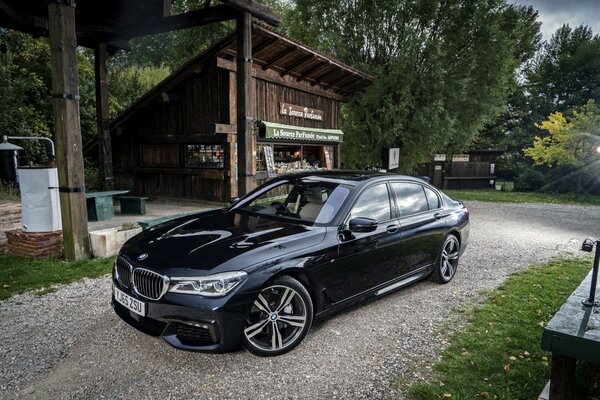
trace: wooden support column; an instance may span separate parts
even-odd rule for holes
[[[252,76],[252,19],[251,14],[245,12],[238,17],[236,29],[237,39],[237,130],[238,156],[238,195],[243,196],[251,190],[254,165],[252,142],[252,134],[254,122],[252,112],[255,99],[253,87],[254,83]]]
[[[110,122],[109,109],[109,95],[107,77],[107,47],[106,43],[101,43],[95,49],[95,76],[96,98],[96,109],[98,138],[99,160],[102,166],[104,174],[104,184],[105,190],[109,191],[114,189],[113,176],[113,168],[111,140],[109,126]]]
[[[575,400],[575,383],[576,359],[553,353],[552,356],[552,361],[549,400]]]
[[[79,108],[78,77],[78,71],[76,54],[75,11],[73,0],[57,3],[49,3],[48,8],[48,26],[51,52],[52,74],[53,107],[55,126],[56,153],[60,190],[61,212],[63,229],[64,253],[66,258],[71,260],[87,258],[90,254],[87,220],[86,202],[84,194],[84,172]]]

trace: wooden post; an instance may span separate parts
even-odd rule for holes
[[[251,14],[245,12],[238,17],[236,29],[237,39],[237,130],[238,156],[238,195],[243,196],[251,190],[252,186],[253,166],[254,162],[253,158],[252,135],[254,120],[252,114],[254,98],[252,71],[252,19]]]
[[[104,173],[104,185],[106,191],[114,190],[112,153],[110,132],[109,127],[110,122],[109,109],[109,97],[107,77],[107,48],[106,43],[100,43],[95,49],[96,112],[97,118],[98,143],[99,153],[99,160],[102,165]]]
[[[576,359],[553,353],[552,359],[549,400],[572,400],[574,399]]]
[[[48,26],[51,52],[52,74],[53,108],[55,123],[55,134],[63,232],[64,249],[65,257],[72,260],[86,258],[90,255],[84,182],[84,175],[81,130],[80,123],[78,85],[78,72],[76,54],[75,13],[74,2],[70,0],[57,3],[49,3],[48,8]]]

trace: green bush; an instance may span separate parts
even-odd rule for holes
[[[86,158],[84,161],[85,187],[87,192],[94,191],[100,191],[104,190],[104,176],[103,171],[98,161],[92,159]]]
[[[544,175],[538,171],[533,169],[528,169],[519,175],[515,182],[514,188],[518,191],[535,191],[543,187],[546,183]]]

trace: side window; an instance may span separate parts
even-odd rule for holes
[[[369,188],[361,194],[354,206],[350,214],[350,219],[358,217],[372,218],[380,222],[386,221],[391,219],[391,210],[388,190],[386,184],[379,184],[370,188]]]
[[[429,206],[429,209],[432,210],[440,208],[440,202],[439,198],[436,193],[432,190],[426,187],[424,187],[425,192]]]
[[[391,184],[391,185],[396,197],[397,207],[401,217],[410,215],[429,210],[426,196],[422,186],[418,184],[397,182]]]

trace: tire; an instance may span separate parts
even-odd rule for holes
[[[311,298],[306,288],[297,280],[289,276],[283,276],[263,288],[252,305],[246,323],[243,334],[243,347],[250,352],[259,356],[277,356],[290,351],[302,341],[310,329],[313,317],[313,306]]]
[[[456,235],[451,234],[446,237],[442,246],[435,265],[434,270],[430,276],[430,280],[441,284],[445,284],[451,281],[455,275],[458,267],[460,255],[460,243]]]

